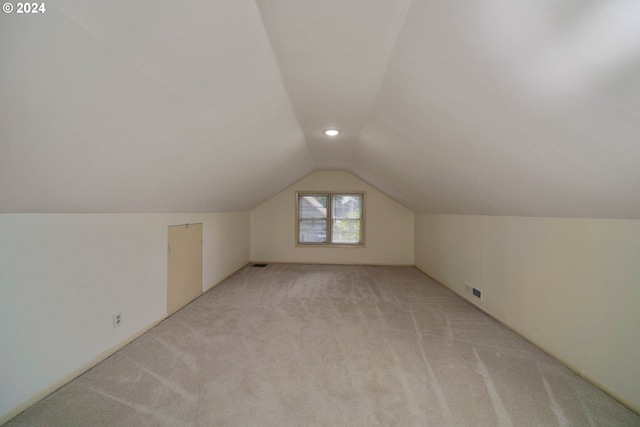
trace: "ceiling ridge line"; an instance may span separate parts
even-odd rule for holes
[[[363,124],[358,131],[356,135],[356,139],[359,136],[362,129],[366,123],[371,117],[372,113],[376,106],[380,97],[380,93],[388,72],[391,61],[397,46],[400,33],[403,31],[409,10],[412,8],[414,0],[405,0],[404,5],[405,5],[396,23],[396,30],[393,39],[392,45],[387,56],[386,64],[379,80],[379,84],[375,91],[375,95],[372,100],[369,110],[364,115]]]
[[[298,129],[302,137],[309,157],[313,163],[314,171],[318,168],[317,162],[313,155],[308,141],[303,130],[300,118],[297,111],[294,107],[291,94],[284,80],[284,76],[281,65],[272,40],[266,28],[265,24],[264,15],[262,9],[256,0],[252,1],[256,8],[263,33],[269,45],[274,63],[277,68],[281,85],[284,92],[287,98],[290,110],[292,111],[298,125]]]

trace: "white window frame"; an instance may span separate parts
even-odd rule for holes
[[[365,201],[366,199],[364,191],[342,191],[338,192],[320,191],[297,191],[295,201],[296,218],[295,229],[295,242],[296,246],[305,247],[364,247],[365,243]],[[332,243],[333,224],[335,219],[333,217],[333,202],[334,196],[350,196],[348,195],[361,196],[360,229],[360,242],[356,243]],[[325,219],[327,224],[326,231],[326,242],[300,242],[300,225],[301,221],[300,214],[300,199],[305,196],[327,196],[327,211]]]

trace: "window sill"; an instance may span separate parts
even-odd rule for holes
[[[316,248],[320,247],[323,248],[363,248],[365,247],[364,243],[356,244],[342,244],[314,243],[296,243],[295,247]]]

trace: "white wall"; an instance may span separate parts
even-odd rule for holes
[[[251,211],[251,257],[252,261],[281,262],[413,265],[413,213],[363,181],[346,171],[318,171],[309,175],[263,203]],[[365,247],[297,247],[295,243],[296,219],[296,191],[365,192]]]
[[[178,214],[0,214],[0,346],[2,350],[0,369],[0,423],[22,406],[71,375],[160,320],[166,315],[167,226],[188,223],[203,223],[203,289],[209,289],[249,261],[249,212],[234,213]],[[123,315],[123,324],[115,330],[112,325],[112,314],[120,311]]]
[[[478,305],[537,345],[636,410],[640,409],[640,279],[640,220],[568,219],[439,215],[415,215],[415,258],[416,266],[457,293],[477,302],[465,289],[465,280],[483,291],[483,299]]]
[[[166,259],[167,225],[202,222],[204,226],[203,289],[207,290],[249,261],[390,264],[414,264],[413,214],[348,172],[322,171],[308,176],[248,213],[162,214],[0,214],[0,423],[14,410],[84,366],[162,319],[166,313]],[[636,410],[640,407],[640,327],[640,221],[436,215],[415,215],[415,265],[464,297],[466,281],[483,290],[481,307]],[[295,190],[367,191],[367,244],[365,248],[315,248],[295,247]],[[117,330],[112,327],[112,313],[122,310],[124,322]]]

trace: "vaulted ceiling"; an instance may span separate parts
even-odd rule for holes
[[[0,14],[0,212],[188,212],[248,210],[316,169],[347,169],[416,212],[472,214],[620,218],[640,218],[640,4],[637,0],[489,1],[465,0],[311,0],[146,1],[50,0],[41,14]],[[330,139],[321,131],[335,126],[343,133]]]

